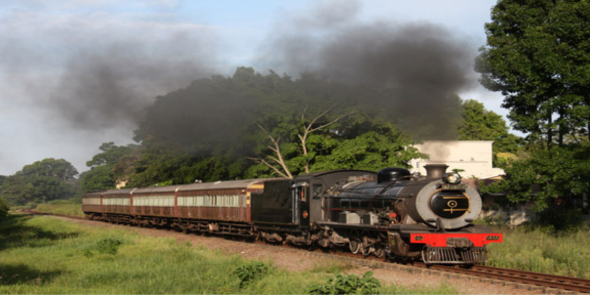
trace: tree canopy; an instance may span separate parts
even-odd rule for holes
[[[463,102],[462,121],[458,128],[459,140],[494,140],[493,146],[494,166],[503,166],[504,161],[499,159],[514,156],[524,142],[521,138],[513,134],[509,133],[509,128],[502,116],[486,109],[482,103],[471,99]],[[497,156],[501,154],[504,156]]]
[[[120,166],[129,176],[131,186],[185,183],[198,179],[206,181],[213,180],[272,176],[292,177],[302,173],[340,168],[377,169],[392,165],[405,166],[405,161],[418,155],[415,149],[406,147],[414,140],[396,126],[409,116],[399,109],[386,112],[387,104],[376,105],[362,99],[385,100],[385,90],[345,85],[331,80],[304,73],[297,80],[285,75],[281,76],[271,71],[266,76],[256,72],[251,68],[237,68],[232,77],[215,76],[194,81],[187,87],[157,98],[135,132],[135,138],[142,146],[137,156]],[[421,134],[439,134],[437,128],[424,123]],[[454,110],[459,109],[461,100],[453,96],[447,105]]]
[[[92,169],[85,172],[80,175],[80,185],[82,193],[111,189],[115,188],[117,181],[123,181],[127,180],[124,174],[117,173],[115,169],[121,160],[135,151],[139,146],[132,144],[125,146],[116,146],[113,142],[103,143],[99,148],[101,153],[94,155],[92,159],[85,164]]]
[[[516,130],[543,136],[549,149],[555,140],[554,134],[557,133],[557,142],[560,146],[564,144],[564,137],[569,134],[573,136],[585,135],[590,137],[590,49],[590,1],[557,0],[499,0],[492,10],[492,22],[486,24],[487,46],[480,49],[480,54],[476,61],[476,71],[482,73],[481,82],[487,88],[493,91],[500,91],[505,97],[503,106],[511,111],[509,116]]]
[[[590,2],[583,0],[500,0],[492,9],[492,21],[486,24],[487,46],[481,48],[474,68],[483,75],[480,80],[483,86],[493,91],[499,91],[505,96],[503,106],[510,110],[509,117],[514,128],[527,134],[527,143],[517,157],[505,163],[506,179],[491,186],[490,191],[506,191],[511,201],[535,200],[537,209],[543,209],[557,197],[568,198],[588,191],[587,177],[590,173],[590,159],[587,154],[590,135]]]
[[[58,199],[67,199],[74,196],[75,191],[72,185],[76,180],[75,177],[78,173],[75,167],[70,163],[63,159],[58,159],[48,158],[29,165],[24,166],[22,170],[11,176],[6,177],[0,187],[0,196],[10,203],[18,205],[24,205],[28,203],[36,203],[45,202]]]

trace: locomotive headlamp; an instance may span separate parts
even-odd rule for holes
[[[461,176],[457,173],[453,172],[451,173],[447,173],[443,175],[442,179],[445,183],[450,184],[459,184],[461,181]]]

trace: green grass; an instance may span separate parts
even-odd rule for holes
[[[237,270],[240,266],[252,263],[236,255],[229,255],[199,246],[194,248],[189,242],[179,243],[174,239],[142,236],[128,229],[108,229],[81,225],[43,216],[35,217],[11,215],[8,221],[0,223],[0,294],[171,294],[203,293],[226,294],[301,294],[313,283],[324,281],[336,272],[344,272],[352,267],[346,264],[321,266],[307,272],[290,272],[275,267],[272,262],[263,262],[267,267],[263,273],[242,284]],[[395,286],[383,286],[380,292],[389,294],[426,293],[432,294],[455,293],[455,290],[442,286],[434,289],[412,289]]]
[[[588,229],[582,229],[575,232],[561,233],[553,233],[539,229],[531,230],[527,230],[523,228],[518,228],[514,229],[500,229],[504,234],[504,243],[493,243],[487,246],[490,252],[489,261],[487,265],[506,268],[523,270],[590,279],[590,237]]]
[[[82,204],[38,204],[34,210],[40,212],[59,214],[65,215],[76,216],[85,216],[81,208]]]

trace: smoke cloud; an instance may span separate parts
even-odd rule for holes
[[[18,84],[27,94],[27,102],[40,109],[43,115],[70,128],[92,132],[114,129],[126,132],[133,130],[149,105],[154,101],[155,97],[185,86],[195,79],[215,73],[217,40],[212,29],[202,26],[179,23],[173,21],[153,22],[140,20],[124,21],[113,16],[101,13],[82,18],[75,16],[55,17],[27,12],[11,14],[8,18],[0,19],[4,29],[0,29],[0,36],[9,41],[0,46],[0,52],[3,56],[0,65],[12,73],[13,84]]]
[[[0,102],[0,134],[6,142],[12,142],[0,151],[0,174],[10,174],[28,164],[48,157],[65,158],[73,163],[79,171],[85,170],[85,162],[98,152],[101,143],[112,141],[122,144],[132,142],[132,132],[145,114],[145,109],[153,103],[155,97],[186,86],[195,79],[208,76],[216,72],[219,41],[217,28],[176,20],[173,14],[163,12],[153,3],[149,8],[155,13],[138,15],[105,12],[109,9],[76,2],[74,7],[48,13],[40,7],[28,6],[22,0],[17,3],[26,7],[5,10],[0,13]]]
[[[476,85],[472,73],[472,63],[475,46],[441,26],[428,23],[410,23],[402,24],[391,21],[362,22],[358,17],[361,7],[356,1],[326,1],[303,14],[291,16],[289,21],[279,23],[264,46],[271,49],[264,55],[274,57],[265,61],[268,67],[291,73],[309,72],[345,83],[367,87],[378,91],[381,95],[369,97],[359,96],[358,107],[376,111],[385,116],[393,117],[397,124],[416,137],[423,139],[452,139],[460,112],[455,95]]]
[[[177,45],[181,48],[193,48],[200,49],[199,44],[185,44],[179,39],[167,41],[167,46],[160,46],[156,49],[142,41],[138,41],[133,44],[112,44],[108,50],[97,52],[83,52],[75,54],[68,60],[65,72],[51,101],[55,111],[73,127],[88,130],[99,130],[124,127],[131,131],[135,126],[137,122],[143,118],[146,108],[153,103],[156,96],[186,86],[194,79],[208,75],[212,70],[201,59],[206,53],[197,58],[191,57],[174,52]]]

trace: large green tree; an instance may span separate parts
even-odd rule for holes
[[[133,153],[139,146],[132,144],[124,146],[117,146],[112,142],[102,143],[98,150],[102,151],[85,164],[91,169],[85,172],[80,175],[80,188],[83,194],[84,193],[115,188],[117,181],[123,181],[128,180],[128,176],[117,172],[115,168],[121,159]]]
[[[493,140],[493,153],[495,157],[499,153],[508,153],[515,154],[523,143],[521,138],[513,134],[509,133],[509,128],[502,116],[490,110],[486,109],[483,103],[470,99],[463,102],[462,121],[458,128],[458,140]]]
[[[588,177],[590,170],[587,140],[580,140],[580,135],[590,139],[590,2],[585,0],[499,0],[492,10],[492,22],[486,24],[487,46],[481,48],[475,69],[482,74],[481,82],[488,89],[501,92],[505,96],[503,107],[510,110],[509,117],[515,129],[526,133],[528,142],[518,159],[505,165],[506,177],[488,189],[498,191],[505,191],[512,201],[535,200],[537,209],[544,209],[556,197],[568,198],[588,191]]]
[[[480,48],[481,53],[476,60],[476,71],[482,73],[481,81],[484,86],[493,91],[500,91],[505,97],[503,106],[511,111],[509,115],[515,129],[536,136],[542,136],[549,149],[554,142],[561,146],[564,144],[564,138],[569,134],[576,136],[583,134],[590,137],[590,61],[590,2],[585,0],[500,0],[492,9],[492,22],[486,24],[487,46]]]
[[[530,149],[523,158],[513,162],[505,168],[506,174],[505,179],[494,183],[488,187],[482,187],[484,193],[507,192],[508,199],[513,202],[535,201],[534,209],[539,211],[545,209],[549,206],[554,206],[554,199],[560,197],[567,199],[588,191],[589,187],[588,180],[590,176],[590,147],[566,146],[562,147],[556,147],[550,152],[544,148]]]
[[[58,159],[48,158],[29,165],[24,166],[22,170],[6,178],[0,187],[0,196],[10,203],[14,204],[23,205],[29,203],[39,203],[59,199],[68,199],[74,196],[75,192],[72,183],[76,181],[75,177],[78,173],[75,167],[70,163],[63,159]]]

